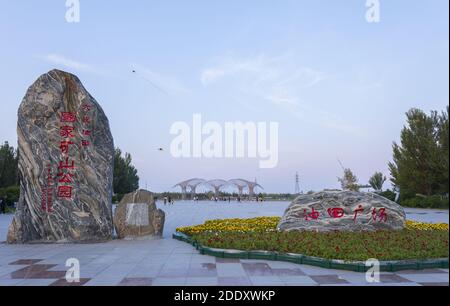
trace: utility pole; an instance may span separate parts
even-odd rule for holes
[[[295,193],[296,195],[300,194],[299,178],[299,176],[298,172],[296,172],[295,179]]]

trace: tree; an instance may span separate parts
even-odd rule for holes
[[[18,185],[18,152],[11,146],[6,142],[0,146],[0,188],[3,188]]]
[[[345,168],[344,171],[344,175],[342,178],[338,178],[338,180],[341,184],[341,188],[344,190],[357,191],[359,191],[358,179],[357,178],[349,168]]]
[[[393,161],[389,163],[389,167],[391,174],[393,183],[396,187],[400,188],[403,198],[408,198],[420,194],[429,196],[437,193],[448,192],[448,108],[446,113],[439,114],[435,110],[429,115],[418,109],[412,109],[406,113],[407,120],[407,124],[401,131],[401,141],[400,145],[394,142],[393,145]]]
[[[441,162],[441,166],[440,173],[442,173],[441,182],[440,181],[441,188],[440,192],[447,194],[449,193],[449,106],[446,107],[446,112],[442,112],[439,118],[438,133],[437,135],[438,139],[438,146],[439,154]]]
[[[114,169],[113,182],[113,188],[115,194],[123,195],[127,193],[133,192],[139,188],[139,178],[137,174],[137,170],[132,164],[132,156],[127,152],[123,158],[122,153],[118,147],[115,151]]]
[[[382,191],[383,185],[387,179],[381,172],[375,172],[375,174],[369,179],[369,183],[372,188],[377,191]]]
[[[18,186],[8,186],[10,187],[0,188],[0,200],[3,200],[4,202],[7,206],[11,206],[15,203],[19,201],[20,193],[20,187]]]

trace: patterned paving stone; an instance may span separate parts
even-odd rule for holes
[[[313,281],[320,285],[340,284],[348,284],[349,282],[341,277],[337,275],[313,275],[315,276],[310,276]]]
[[[49,286],[65,287],[70,286],[83,286],[92,279],[88,278],[83,278],[78,282],[69,282],[65,279],[60,279],[50,284]]]
[[[273,275],[282,276],[303,276],[306,274],[299,268],[290,268],[292,269],[284,268],[274,268],[276,269],[272,269],[272,271]]]
[[[240,263],[226,263],[224,264],[217,264],[217,272],[219,277],[246,277],[247,275],[246,271],[245,271]]]
[[[448,282],[444,283],[446,282],[442,283],[436,283],[429,282],[425,283],[419,283],[420,285],[425,286],[437,287],[444,286],[448,287],[449,285],[449,283]]]
[[[56,265],[41,265],[37,264],[35,265],[31,265],[13,272],[9,275],[13,279],[58,279],[66,275],[64,271],[46,271]]]
[[[221,286],[251,286],[252,284],[249,278],[247,277],[218,277],[218,285]]]
[[[242,266],[249,276],[272,276],[273,272],[269,265],[265,263],[242,263]]]
[[[411,282],[411,281],[407,279],[396,274],[381,274],[380,277],[380,281],[383,283],[406,283]]]
[[[153,282],[153,279],[151,278],[125,278],[117,285],[120,286],[151,286]]]
[[[186,280],[186,286],[217,286],[219,282],[217,277],[188,277]]]
[[[325,269],[292,263],[263,260],[246,260],[217,258],[199,254],[191,245],[171,239],[171,235],[176,227],[202,223],[207,219],[237,217],[251,217],[273,215],[281,215],[289,203],[267,203],[256,206],[250,203],[233,204],[228,206],[184,203],[177,203],[171,207],[160,206],[166,213],[165,239],[160,239],[136,241],[116,240],[107,243],[78,245],[10,245],[0,244],[0,286],[65,286],[69,284],[64,280],[66,268],[65,263],[68,258],[76,258],[80,260],[82,281],[78,286],[134,286],[138,285],[167,286],[252,286],[256,285],[315,286],[346,286],[350,285],[373,286],[448,286],[449,269],[437,269],[405,271],[394,273],[381,273],[381,283],[366,283],[365,274],[348,271]],[[448,222],[448,212],[438,215],[431,211],[412,210],[408,217],[421,221]],[[12,216],[0,216],[0,242],[6,237],[6,231]]]
[[[449,281],[448,274],[442,273],[438,273],[418,274],[404,274],[400,273],[401,272],[400,270],[399,274],[398,276],[401,277],[407,281],[411,282],[424,283],[428,283],[428,282],[432,283],[447,282]]]
[[[31,265],[44,261],[41,259],[22,259],[9,263],[9,265]]]
[[[284,284],[282,280],[279,277],[275,276],[249,276],[250,282],[251,280],[252,285],[257,286],[283,286]]]
[[[308,276],[279,276],[279,277],[284,284],[284,285],[289,286],[316,286],[319,284],[310,277]]]

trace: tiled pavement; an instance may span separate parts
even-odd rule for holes
[[[394,286],[448,285],[449,279],[448,269],[437,269],[421,271],[402,271],[395,273],[381,273],[381,284],[366,283],[364,274],[346,271],[324,269],[310,266],[281,262],[254,260],[222,259],[201,255],[190,245],[170,238],[170,234],[177,226],[195,224],[211,218],[244,217],[267,215],[278,215],[286,207],[282,204],[260,206],[253,204],[230,206],[226,207],[215,204],[208,205],[179,203],[169,207],[161,207],[167,212],[165,239],[131,241],[117,240],[102,244],[58,245],[12,245],[0,244],[0,286],[14,285],[25,286],[44,286],[79,285],[92,286],[129,285],[154,286],[176,285],[185,286],[213,286],[217,285],[232,286],[271,286],[276,285],[299,286],[383,285]],[[65,263],[68,258],[77,258],[80,262],[82,278],[80,284],[69,284],[64,280],[66,268]],[[414,211],[420,220],[421,216],[435,222],[448,222],[448,212],[438,212],[432,211],[421,215],[424,211]],[[0,216],[0,240],[4,240],[7,225],[12,216]]]

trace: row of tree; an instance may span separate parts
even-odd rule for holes
[[[16,185],[18,185],[18,151],[14,147],[10,146],[8,142],[6,142],[2,145],[0,145],[0,188],[4,188]]]
[[[359,191],[362,187],[370,187],[376,191],[379,192],[383,191],[383,186],[387,179],[385,175],[380,172],[376,172],[370,177],[369,181],[369,185],[360,185],[357,177],[352,171],[352,170],[348,168],[343,169],[344,172],[343,177],[339,177],[338,180],[340,183],[343,190]]]
[[[437,194],[449,194],[449,109],[447,105],[446,111],[439,113],[435,110],[429,115],[418,109],[412,109],[406,114],[407,118],[407,125],[401,130],[401,144],[393,143],[393,162],[389,163],[389,167],[391,174],[393,184],[399,188],[403,196],[410,197],[419,194],[429,196]]]
[[[446,110],[441,112],[433,111],[428,115],[420,109],[412,109],[406,113],[407,123],[402,129],[400,137],[400,144],[393,142],[393,161],[388,164],[391,177],[391,181],[395,189],[400,192],[401,198],[406,203],[408,200],[419,197],[421,200],[431,196],[445,198],[446,203],[444,206],[448,206],[449,182],[449,107],[447,106]],[[356,191],[365,186],[359,185],[356,175],[349,169],[345,167],[343,177],[338,178],[342,189]],[[377,171],[369,180],[369,185],[375,190],[381,192],[384,184],[387,180],[386,176]]]
[[[116,147],[114,161],[115,159],[114,165],[113,188],[115,195],[113,200],[116,202],[121,200],[122,196],[126,194],[134,191],[139,188],[139,177],[137,173],[138,172],[132,163],[132,158],[130,153],[126,153],[123,157],[122,152],[119,148]]]

